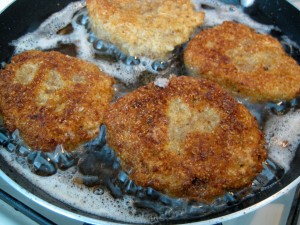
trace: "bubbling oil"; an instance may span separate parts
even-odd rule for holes
[[[176,219],[187,219],[201,217],[225,210],[228,206],[240,202],[255,192],[274,184],[279,181],[285,172],[289,170],[289,165],[295,154],[296,149],[300,141],[300,125],[294,126],[294,124],[300,124],[300,105],[296,98],[290,102],[285,102],[262,104],[252,104],[244,100],[240,100],[257,119],[266,137],[269,159],[265,162],[263,171],[254,181],[252,187],[233,193],[228,193],[209,204],[190,202],[180,199],[171,198],[152,189],[139,187],[121,170],[119,159],[115,156],[113,150],[106,145],[106,131],[105,126],[101,126],[99,136],[95,139],[70,153],[64,151],[63,146],[58,146],[53,153],[44,153],[40,151],[30,150],[23,142],[17,130],[13,134],[9,134],[4,127],[0,125],[0,145],[7,151],[0,151],[3,158],[21,174],[50,195],[78,209],[103,217],[115,219],[121,221],[137,223],[149,223],[165,221]],[[161,86],[167,85],[170,74],[186,74],[182,59],[182,54],[185,44],[177,47],[170,58],[164,62],[142,57],[126,56],[111,44],[97,38],[91,30],[84,1],[77,1],[69,4],[66,8],[54,14],[42,23],[38,29],[21,37],[11,43],[15,48],[15,54],[31,49],[48,50],[56,50],[86,60],[95,64],[106,73],[118,79],[115,88],[116,94],[115,99],[123,96],[139,87],[152,81]],[[225,4],[215,0],[193,0],[196,10],[204,11],[206,16],[204,27],[212,27],[221,23],[226,20],[232,20],[246,24],[261,33],[280,33],[279,28],[255,22],[244,13],[242,7],[238,6]],[[287,38],[280,35],[281,43],[290,49],[298,51],[298,46]],[[198,28],[198,32],[204,28]]]

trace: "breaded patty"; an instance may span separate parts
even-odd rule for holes
[[[209,201],[227,191],[238,189],[250,185],[254,178],[262,169],[262,163],[267,157],[262,133],[259,129],[256,121],[244,105],[239,103],[216,84],[209,81],[185,76],[173,77],[164,89],[151,83],[132,92],[110,105],[104,119],[104,123],[107,127],[107,142],[115,151],[120,158],[122,167],[137,184],[146,187],[151,187],[171,196],[200,201]]]
[[[166,59],[170,52],[174,50],[175,46],[179,45],[187,41],[195,28],[203,23],[204,17],[204,13],[195,11],[194,6],[190,0],[154,0],[150,1],[128,0],[87,0],[87,7],[92,29],[99,38],[115,45],[125,54],[133,56],[146,56],[155,59]]]
[[[235,95],[247,98],[254,102],[289,100],[299,94],[300,88],[300,68],[296,61],[285,52],[279,41],[269,35],[259,34],[245,25],[232,22],[224,22],[224,23],[211,29],[204,30],[194,37],[189,43],[184,53],[184,61],[187,68],[191,74],[209,79],[220,84]]]
[[[99,127],[102,122],[104,112],[112,98],[113,92],[113,87],[114,79],[103,73],[93,64],[56,52],[43,52],[34,50],[19,54],[13,57],[11,63],[7,65],[5,69],[0,71],[0,109],[3,116],[5,125],[10,132],[19,129],[22,138],[29,147],[46,151],[53,151],[58,144],[62,144],[68,150],[72,150],[78,145],[95,137],[99,131]]]

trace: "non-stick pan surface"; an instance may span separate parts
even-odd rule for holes
[[[72,1],[64,0],[53,0],[49,1],[31,0],[19,0],[14,3],[0,15],[0,61],[9,62],[13,52],[13,48],[9,43],[21,36],[36,29],[39,25],[42,22],[53,13],[62,9]],[[251,7],[245,8],[245,13],[249,14],[251,17],[260,22],[274,25],[280,28],[280,32],[274,30],[273,35],[276,36],[286,35],[292,40],[300,45],[300,12],[294,7],[284,0],[257,0]],[[195,219],[183,221],[173,221],[172,223],[190,222],[203,221],[232,214],[254,206],[261,202],[268,202],[277,197],[280,193],[284,193],[298,182],[300,175],[300,150],[299,146],[296,154],[290,166],[290,170],[282,176],[276,184],[264,190],[258,192],[252,197],[246,199],[240,203],[231,205],[224,211]],[[83,221],[85,216],[86,217],[109,221],[108,219],[96,217],[66,205],[48,195],[41,190],[36,188],[29,182],[23,178],[0,157],[0,169],[5,173],[13,180],[21,186],[38,197],[45,200],[51,204],[74,213],[82,215]],[[294,58],[300,63],[300,52],[298,50],[291,53]],[[238,4],[238,1],[223,1],[232,4]],[[116,217],[116,222],[119,220]]]

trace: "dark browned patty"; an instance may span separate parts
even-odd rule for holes
[[[56,145],[61,144],[68,150],[72,150],[78,145],[95,137],[99,131],[99,127],[102,122],[104,112],[112,98],[113,92],[113,87],[114,79],[103,73],[93,64],[56,52],[27,51],[13,57],[11,63],[7,65],[5,69],[0,71],[0,107],[4,120],[5,125],[11,132],[18,128],[21,136],[29,147],[46,151],[51,151],[55,149]]]
[[[172,77],[167,87],[163,88],[158,87],[151,83],[132,92],[110,105],[104,119],[107,129],[107,141],[121,159],[121,166],[137,184],[146,187],[151,187],[171,196],[203,201],[209,201],[227,191],[238,189],[250,185],[254,178],[262,169],[262,163],[267,157],[262,133],[259,129],[256,121],[246,108],[234,99],[218,85],[209,81],[185,76]]]
[[[209,79],[220,84],[229,91],[238,96],[244,97],[256,102],[269,101],[290,100],[300,93],[300,67],[294,59],[287,54],[285,52],[279,41],[269,35],[259,34],[254,30],[245,25],[232,22],[226,22],[213,28],[202,31],[190,41],[184,53],[184,61],[187,68],[191,74]]]

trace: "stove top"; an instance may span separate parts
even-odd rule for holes
[[[259,225],[263,224],[278,225],[300,225],[299,213],[300,209],[299,199],[300,193],[299,185],[298,187],[291,190],[287,193],[271,203],[245,215],[222,223],[222,225]],[[0,183],[0,218],[1,224],[10,225],[28,224],[33,225],[42,224],[46,225],[55,224],[62,224],[66,225],[70,224],[74,225],[82,223],[61,217],[53,216],[53,213],[44,210],[42,211],[37,210],[37,211],[32,210],[30,204],[26,203],[26,205],[22,203],[21,199],[16,199],[9,195],[9,186],[3,183]],[[16,0],[0,0],[0,13],[15,1]],[[300,10],[300,0],[287,0],[292,4]]]

